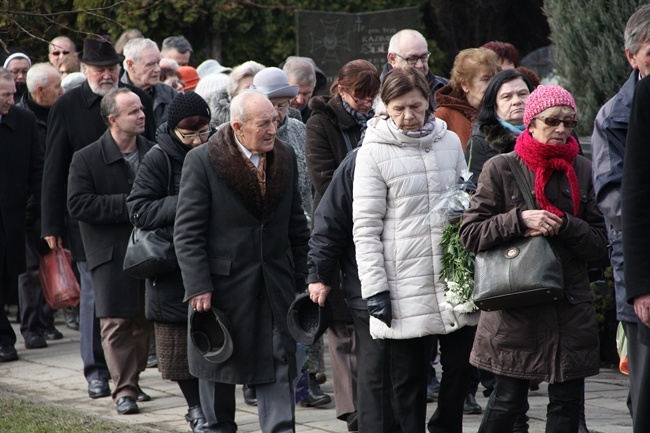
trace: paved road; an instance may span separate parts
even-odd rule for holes
[[[153,397],[152,401],[140,404],[141,415],[121,416],[116,413],[114,403],[108,398],[93,400],[87,397],[85,380],[82,374],[82,363],[78,352],[79,333],[66,328],[58,322],[57,327],[64,333],[65,339],[49,343],[49,348],[25,350],[21,336],[17,345],[20,361],[0,364],[0,391],[7,390],[56,406],[63,406],[115,422],[126,423],[148,428],[155,432],[188,432],[189,428],[183,417],[187,410],[179,390],[175,383],[162,381],[156,369],[147,369],[141,376],[140,385]],[[586,381],[586,409],[587,423],[592,433],[631,433],[631,423],[625,403],[627,395],[627,377],[614,370],[602,370],[600,374]],[[347,424],[336,419],[333,403],[322,408],[296,408],[297,433],[326,432],[340,433],[347,432]],[[530,394],[530,433],[543,433],[547,400],[546,388],[543,384],[539,390]],[[245,405],[239,388],[237,394],[237,421],[241,433],[259,432],[256,409]],[[464,432],[477,432],[481,415],[467,415],[464,420]],[[324,391],[333,394],[328,359],[326,359],[328,382],[322,386]],[[486,399],[480,394],[477,399],[484,408]],[[428,407],[430,416],[437,405],[431,402]]]

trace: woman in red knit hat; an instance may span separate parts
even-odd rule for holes
[[[526,100],[523,122],[526,130],[517,138],[514,151],[505,156],[520,166],[534,197],[535,209],[528,209],[506,158],[494,157],[485,163],[478,188],[464,217],[459,238],[467,249],[475,253],[488,250],[519,237],[545,236],[556,250],[563,265],[564,298],[559,301],[526,307],[482,312],[470,359],[473,366],[495,373],[495,389],[490,398],[478,433],[497,433],[512,431],[515,420],[526,408],[529,381],[548,382],[549,400],[546,431],[557,433],[578,433],[584,394],[584,378],[599,373],[598,331],[587,271],[587,261],[599,259],[606,251],[607,239],[603,217],[597,206],[591,179],[591,165],[589,160],[579,155],[578,141],[570,135],[577,122],[576,106],[572,95],[560,86],[538,86]]]

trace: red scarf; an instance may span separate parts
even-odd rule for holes
[[[532,137],[528,131],[524,131],[516,140],[515,151],[525,163],[536,175],[534,188],[537,201],[541,209],[546,210],[560,217],[564,215],[563,211],[551,204],[545,194],[545,188],[554,171],[564,171],[569,181],[573,205],[573,214],[578,215],[580,200],[580,193],[578,180],[573,165],[574,160],[579,151],[578,141],[570,135],[565,145],[552,145],[540,143]]]

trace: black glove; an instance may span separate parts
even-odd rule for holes
[[[374,317],[378,319],[384,323],[389,327],[391,327],[392,315],[392,310],[390,298],[390,295],[388,291],[384,291],[372,296],[367,299],[367,309],[369,314]]]

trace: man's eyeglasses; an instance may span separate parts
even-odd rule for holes
[[[285,112],[288,110],[289,106],[289,101],[278,104],[274,103],[273,102],[274,109],[275,107],[278,111]]]
[[[419,60],[422,64],[426,64],[431,54],[432,53],[428,52],[427,53],[421,56],[417,57],[413,56],[413,57],[406,58],[396,53],[394,53],[396,56],[404,60],[411,66],[416,66]]]
[[[211,130],[209,129],[205,131],[200,131],[202,132],[187,134],[189,133],[184,133],[180,130],[177,127],[175,130],[180,134],[183,139],[188,139],[193,140],[198,137],[202,140],[204,140],[208,137],[211,132]]]
[[[341,89],[350,96],[357,105],[364,103],[369,104],[367,103],[371,103],[374,101],[375,97],[358,98],[354,96],[350,89],[344,88],[342,87]]]
[[[575,128],[577,124],[577,120],[562,120],[557,118],[551,117],[544,118],[540,117],[536,117],[536,118],[541,120],[547,125],[553,127],[557,127],[561,122],[565,127],[566,128],[571,129]]]
[[[71,53],[68,51],[52,51],[50,54],[57,56],[62,55],[67,55]]]

